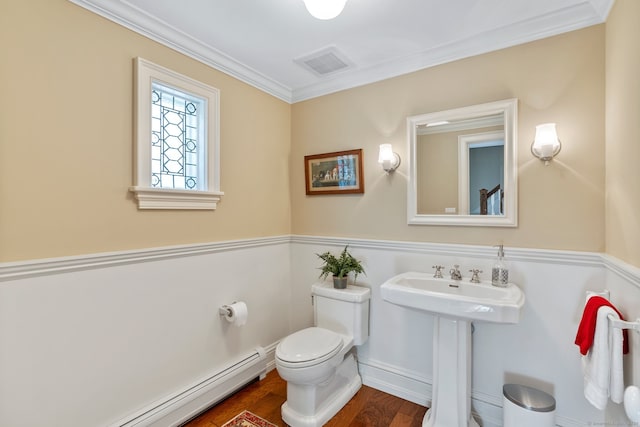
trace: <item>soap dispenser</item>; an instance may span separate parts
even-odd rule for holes
[[[509,277],[509,273],[504,257],[504,248],[502,244],[495,246],[498,247],[498,252],[497,259],[493,267],[492,272],[492,286],[504,287],[508,286]]]

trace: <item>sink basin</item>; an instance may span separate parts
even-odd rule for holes
[[[381,286],[382,299],[395,304],[425,311],[443,316],[474,321],[482,321],[498,323],[517,323],[520,318],[520,313],[525,300],[525,296],[521,289],[514,284],[510,284],[505,288],[492,286],[490,282],[471,283],[468,278],[458,281],[442,278],[434,278],[431,273],[409,272],[392,277]]]

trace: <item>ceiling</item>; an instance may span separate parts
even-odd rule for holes
[[[547,37],[604,22],[614,0],[348,0],[343,12],[336,19],[324,21],[313,18],[300,0],[69,0],[79,5],[291,103],[362,85],[459,59]],[[343,68],[321,75],[306,68],[301,59],[316,53],[327,54]]]

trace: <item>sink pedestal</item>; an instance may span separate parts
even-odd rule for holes
[[[471,321],[438,316],[434,317],[433,346],[433,392],[431,408],[427,412],[422,423],[422,427],[479,427],[471,415]]]
[[[394,304],[423,311],[448,318],[505,324],[519,323],[520,313],[525,301],[525,297],[522,291],[515,285],[510,283],[507,287],[492,286],[491,282],[483,281],[479,283],[472,283],[468,281],[457,281],[441,278],[435,278],[425,273],[407,272],[393,277],[381,285],[380,290],[383,299]]]
[[[471,321],[489,322],[505,324],[518,323],[525,298],[523,292],[514,283],[504,287],[497,287],[486,281],[475,283],[433,277],[430,273],[407,272],[396,275],[381,285],[381,295],[384,300],[405,307],[424,311],[434,315],[433,352],[433,395],[431,409],[426,413],[422,427],[478,427],[478,423],[471,417]]]

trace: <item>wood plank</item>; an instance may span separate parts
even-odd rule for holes
[[[420,427],[427,408],[364,385],[349,402],[324,427]],[[271,370],[264,379],[250,384],[189,422],[185,423],[182,427],[220,427],[245,409],[281,427],[286,426],[281,417],[280,407],[286,400],[286,382],[279,377],[276,370]]]
[[[360,412],[362,412],[370,398],[374,395],[376,391],[370,387],[363,386],[356,394],[324,427],[342,427],[352,425],[352,424]]]
[[[402,404],[402,399],[380,391],[374,390],[368,400],[362,411],[357,415],[352,424],[357,426],[386,427],[390,425]]]

